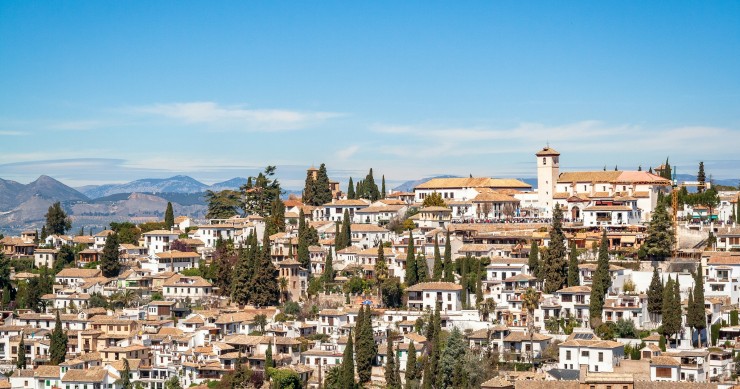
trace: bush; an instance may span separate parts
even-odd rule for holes
[[[633,321],[631,320],[620,319],[616,322],[615,327],[615,333],[616,337],[621,338],[637,338],[637,332]]]
[[[603,323],[598,326],[595,330],[596,335],[600,338],[604,340],[613,340],[616,334],[616,328],[615,324],[611,322],[606,322],[608,323]]]
[[[285,314],[290,315],[297,315],[299,314],[301,310],[300,306],[297,302],[291,301],[289,301],[284,304],[284,306],[283,310]]]

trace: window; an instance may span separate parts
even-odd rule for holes
[[[588,357],[589,355],[589,351],[582,351],[581,356],[584,357]]]
[[[543,165],[546,165],[546,159],[544,156],[542,159]]]
[[[599,362],[603,362],[603,352],[599,352],[598,355],[598,360]]]
[[[571,359],[571,350],[567,350],[566,353],[566,358],[564,359],[569,360]]]
[[[663,378],[671,378],[672,376],[672,369],[667,367],[656,367],[655,372],[656,370],[656,377]]]

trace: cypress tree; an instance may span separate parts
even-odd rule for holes
[[[693,314],[689,313],[691,320],[690,326],[694,327],[698,333],[698,344],[700,348],[702,346],[701,337],[701,331],[706,328],[706,313],[704,303],[705,302],[704,293],[702,267],[700,263],[698,269],[695,275],[695,280],[693,294],[693,304],[694,302]],[[691,304],[689,308],[691,311]]]
[[[261,250],[257,259],[257,266],[254,267],[254,275],[251,279],[249,289],[250,301],[257,306],[271,306],[278,305],[279,301],[280,291],[277,279],[277,271],[270,258],[270,250],[269,237],[266,233],[263,237],[263,245]]]
[[[103,276],[109,278],[118,276],[121,266],[119,259],[118,243],[117,234],[114,233],[107,236],[105,245],[102,251],[100,268]]]
[[[303,204],[310,205],[315,205],[315,191],[316,187],[314,178],[313,177],[313,168],[308,170],[304,185],[304,189],[302,195],[302,199]]]
[[[58,365],[65,361],[68,341],[67,335],[63,331],[59,311],[56,311],[56,319],[55,326],[52,332],[50,341],[49,356],[51,365]]]
[[[21,339],[19,345],[17,356],[16,367],[19,369],[26,369],[26,350],[23,331],[21,331]]]
[[[247,304],[250,300],[250,291],[251,277],[254,272],[252,254],[253,256],[254,250],[251,246],[249,249],[241,249],[238,256],[237,263],[232,274],[232,284],[231,282],[232,291],[231,295],[234,302],[239,305]],[[248,241],[252,240],[253,233],[249,236]]]
[[[40,242],[44,242],[48,235],[45,224],[44,226],[43,224],[39,238]]]
[[[427,364],[425,366],[423,375],[422,388],[429,389],[436,387],[436,381],[438,369],[440,352],[441,352],[440,347],[441,348],[439,336],[441,331],[440,326],[441,322],[440,318],[439,307],[437,307],[433,316],[432,323],[428,324],[434,327],[431,332],[432,337],[430,341],[430,352]]]
[[[371,322],[369,308],[365,310],[362,304],[359,311],[355,328],[355,339],[356,349],[355,356],[359,381],[361,385],[370,381],[371,376],[372,362],[375,355],[372,352],[372,344],[374,344]]]
[[[354,364],[353,337],[351,331],[350,332],[348,339],[343,355],[343,359],[341,367],[340,378],[340,387],[345,388],[354,388],[356,384],[354,377],[354,370],[355,372]]]
[[[416,263],[417,279],[418,283],[425,282],[428,280],[428,267],[426,257],[423,253],[417,253]]]
[[[168,202],[167,205],[164,218],[165,225],[165,229],[169,230],[173,228],[174,226],[174,214],[172,204],[171,202]]]
[[[127,358],[123,358],[123,370],[121,374],[121,383],[122,389],[131,389],[134,387],[133,386],[130,381],[130,366]]]
[[[689,337],[693,348],[694,346],[693,339],[693,335],[695,330],[693,321],[695,314],[694,310],[695,306],[693,295],[693,291],[690,287],[689,289],[687,305],[687,313],[686,324],[689,329]]]
[[[324,283],[330,283],[334,281],[334,277],[333,260],[331,248],[328,253],[327,258],[325,264],[324,272],[322,276]]]
[[[602,236],[599,251],[597,267],[593,277],[591,289],[590,305],[589,309],[591,322],[595,326],[600,324],[600,319],[602,315],[605,296],[611,284],[611,279],[609,275],[609,264],[608,243],[606,235],[606,230],[604,230]]]
[[[402,388],[401,383],[402,385],[402,381],[400,375],[400,356],[398,352],[394,353],[394,355],[395,360],[393,368],[393,374],[394,378],[393,379],[396,384],[395,388],[400,389]]]
[[[387,279],[389,275],[388,268],[385,258],[384,253],[384,246],[382,240],[378,247],[378,257],[374,267],[375,277],[377,281],[378,287],[378,295],[382,298],[382,288],[383,282]]]
[[[483,296],[482,281],[484,274],[482,267],[482,262],[479,257],[476,261],[475,284],[476,308],[479,308],[481,303],[483,302]]]
[[[272,343],[271,340],[266,351],[265,358],[265,370],[267,370],[267,368],[274,368],[274,362],[272,354]]]
[[[381,188],[380,198],[384,199],[386,196],[386,187],[385,178],[383,174],[382,177],[382,184]]]
[[[549,247],[546,253],[546,260],[544,263],[544,277],[545,281],[544,288],[545,293],[552,293],[564,287],[567,283],[567,267],[565,244],[565,237],[562,231],[562,223],[563,213],[561,207],[555,207],[553,214],[553,218],[552,227],[549,234],[550,242]]]
[[[663,284],[658,273],[658,269],[655,266],[649,289],[647,293],[648,297],[648,311],[652,316],[652,321],[657,321],[660,316],[662,312],[663,306]]]
[[[412,286],[418,283],[417,267],[415,253],[413,234],[413,232],[409,230],[409,240],[407,248],[406,265],[406,271],[405,280],[408,287]]]
[[[310,244],[309,239],[310,228],[306,227],[305,222],[301,227],[301,223],[299,221],[298,239],[298,243],[297,256],[298,262],[300,262],[302,267],[306,268],[310,272],[311,267],[310,258],[309,246]]]
[[[702,160],[699,164],[699,170],[697,176],[697,180],[699,184],[698,188],[697,188],[699,193],[703,192],[706,181],[706,177],[704,169],[704,164]]]
[[[452,251],[451,246],[450,237],[450,233],[449,228],[446,232],[445,244],[444,263],[444,282],[454,282],[454,271],[451,256]]]
[[[467,264],[470,259],[470,254],[468,253],[465,258],[461,258],[460,275],[460,283],[462,287],[461,300],[462,305],[463,309],[468,309],[468,304],[469,290],[468,285]]]
[[[314,192],[313,205],[317,206],[332,202],[332,194],[329,180],[326,167],[324,163],[322,163],[319,168],[317,178],[314,182],[315,187]]]
[[[577,248],[574,241],[571,246],[570,251],[568,273],[568,287],[579,286],[580,282],[578,267],[578,255]]]
[[[349,177],[349,180],[347,190],[347,199],[354,199],[356,198],[355,189],[352,177]]]
[[[675,293],[676,287],[676,283],[670,276],[664,286],[662,323],[664,336],[669,337],[670,338],[680,330],[681,311],[680,298],[676,300],[677,294]]]
[[[539,248],[537,243],[534,239],[531,244],[528,261],[529,270],[531,275],[538,278],[541,283],[542,280],[542,273],[539,268]]]
[[[443,264],[439,247],[437,234],[435,234],[434,239],[434,261],[433,274],[432,281],[441,281],[443,274]]]
[[[340,230],[340,224],[336,222],[335,223],[335,251],[339,251],[345,247],[344,243],[342,241],[342,236]]]
[[[351,222],[348,210],[346,208],[344,211],[342,223],[342,228],[340,233],[342,236],[342,240],[343,248],[348,247],[352,245],[351,226]]]
[[[400,387],[400,382],[395,382],[395,353],[393,349],[393,339],[389,336],[387,340],[386,364],[385,368],[385,372],[386,388],[391,389]]]
[[[417,371],[417,362],[415,346],[413,340],[409,346],[406,366],[405,377],[407,383],[406,387],[409,388],[409,382],[416,379]]]
[[[439,369],[437,375],[437,387],[442,388],[458,388],[462,379],[462,363],[464,363],[464,358],[466,347],[461,332],[457,327],[453,327],[445,348],[442,353],[439,365]]]

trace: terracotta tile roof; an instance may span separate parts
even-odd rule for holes
[[[103,381],[108,373],[108,371],[102,368],[91,368],[87,369],[69,369],[64,375],[61,382],[88,382],[99,383]]]
[[[73,278],[87,278],[100,277],[102,273],[100,269],[92,269],[70,268],[64,268],[55,276],[58,278],[62,277]]]
[[[676,359],[672,357],[668,356],[656,356],[651,359],[650,363],[651,365],[666,366],[680,366],[680,362]]]
[[[199,276],[192,276],[188,277],[177,274],[168,279],[164,282],[163,286],[168,287],[209,287],[213,285],[203,278]]]
[[[536,153],[536,156],[540,157],[547,156],[559,156],[560,154],[559,152],[552,148],[548,147],[543,147],[543,149]]]
[[[492,191],[479,194],[471,200],[474,202],[519,202],[519,200],[507,194]]]
[[[592,289],[588,286],[572,286],[574,287],[569,287],[558,290],[557,293],[590,293]]]
[[[193,252],[184,252],[176,250],[172,250],[170,251],[166,251],[154,254],[158,258],[166,259],[177,258],[199,258],[200,254]]]
[[[486,187],[493,188],[507,188],[528,189],[532,186],[516,179],[500,179],[484,177],[468,177],[464,178],[434,178],[421,184],[416,186],[414,189],[442,189],[465,188],[482,188]]]
[[[386,229],[373,224],[351,224],[351,230],[353,233],[356,232],[368,232],[385,233],[390,231]]]
[[[512,332],[504,338],[504,342],[513,342],[530,341],[530,334],[525,332],[516,331]],[[538,333],[534,333],[531,337],[532,340],[537,341],[544,341],[553,338],[550,336]]]

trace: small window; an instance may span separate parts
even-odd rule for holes
[[[546,159],[544,156],[542,159],[543,165],[546,165]]]

